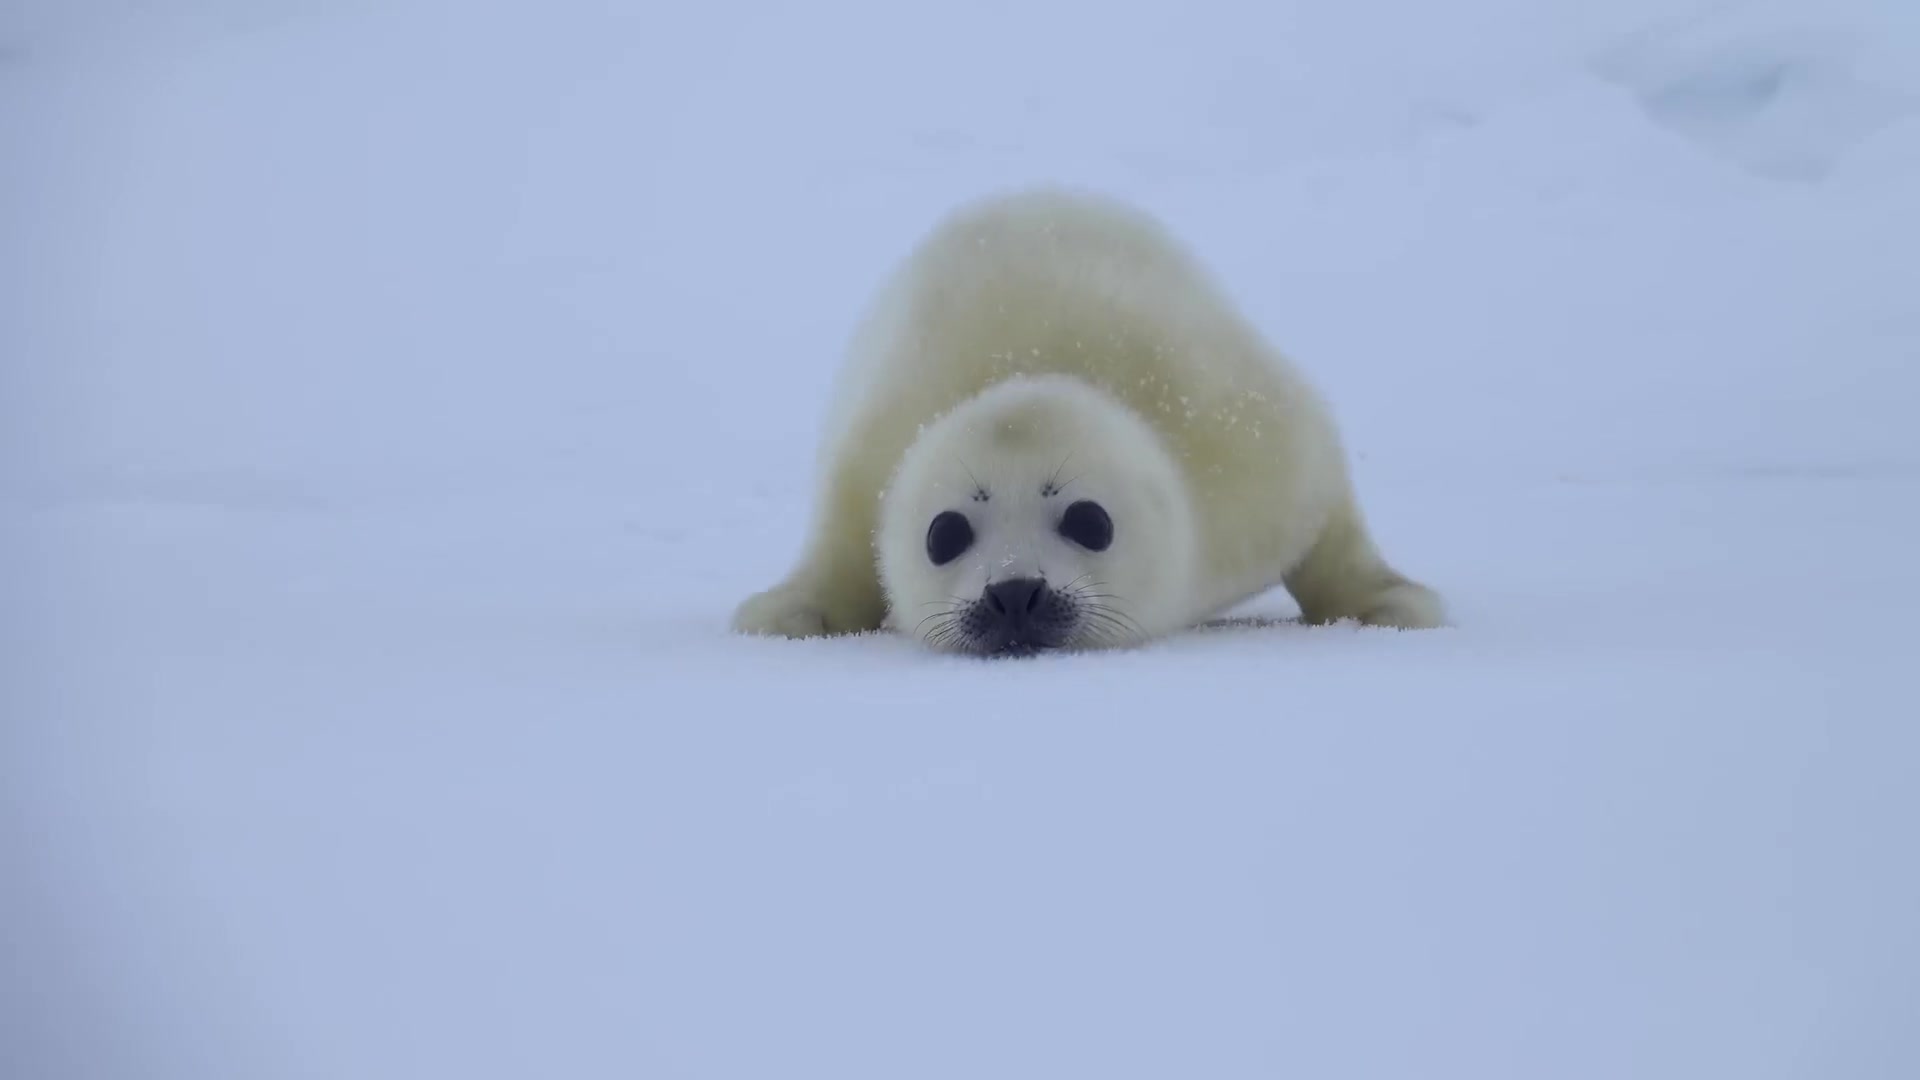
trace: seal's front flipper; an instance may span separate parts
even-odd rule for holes
[[[1350,499],[1337,507],[1317,542],[1300,564],[1284,577],[1285,585],[1302,609],[1303,621],[1317,625],[1350,619],[1365,625],[1411,629],[1430,629],[1445,626],[1447,618],[1442,599],[1433,589],[1405,577],[1384,561]]]

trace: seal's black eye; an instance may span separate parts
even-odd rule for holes
[[[974,534],[968,519],[959,512],[948,510],[938,514],[933,518],[928,530],[926,542],[928,556],[934,565],[943,565],[959,557],[973,544]]]
[[[1088,500],[1079,500],[1068,506],[1059,525],[1060,534],[1077,544],[1096,552],[1105,550],[1111,543],[1113,536],[1113,524],[1109,515],[1099,503]]]

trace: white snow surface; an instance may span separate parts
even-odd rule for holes
[[[1920,1071],[1920,714],[1902,668],[1920,653],[1920,9],[1908,0],[1421,0],[731,4],[13,1],[0,16],[0,556],[0,1075],[11,1080],[930,1078],[1912,1080]],[[1278,592],[1237,621],[1129,653],[986,663],[935,658],[890,637],[795,643],[730,637],[727,614],[796,556],[826,386],[861,303],[932,219],[963,198],[1034,181],[1094,186],[1163,216],[1326,391],[1344,422],[1365,504],[1393,561],[1445,592],[1459,625],[1427,634],[1297,626]]]

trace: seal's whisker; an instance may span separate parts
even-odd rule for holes
[[[1098,611],[1087,614],[1086,619],[1089,623],[1124,631],[1131,631],[1133,627],[1130,622],[1110,612]]]
[[[1139,638],[1145,636],[1137,622],[1125,613],[1117,611],[1104,604],[1091,604],[1086,607],[1084,618],[1090,623],[1099,625],[1130,638]]]
[[[1069,450],[1049,477],[1042,490],[1043,495],[1049,496],[1060,493],[1066,487],[1058,482],[1060,474],[1064,469],[1068,461],[1072,458],[1074,451]]]

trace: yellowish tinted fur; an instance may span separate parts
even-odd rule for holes
[[[850,346],[821,454],[821,484],[806,550],[786,581],[742,604],[733,623],[739,630],[800,636],[876,629],[884,624],[887,605],[875,568],[874,535],[882,494],[902,457],[926,426],[995,383],[1017,375],[1061,374],[1080,378],[1118,399],[1152,426],[1188,484],[1199,541],[1188,624],[1283,583],[1312,622],[1340,619],[1411,628],[1439,625],[1444,619],[1438,595],[1400,575],[1380,558],[1358,510],[1335,424],[1317,394],[1236,310],[1206,272],[1152,219],[1108,199],[1054,190],[1037,190],[989,199],[961,209],[936,227],[882,290]]]

